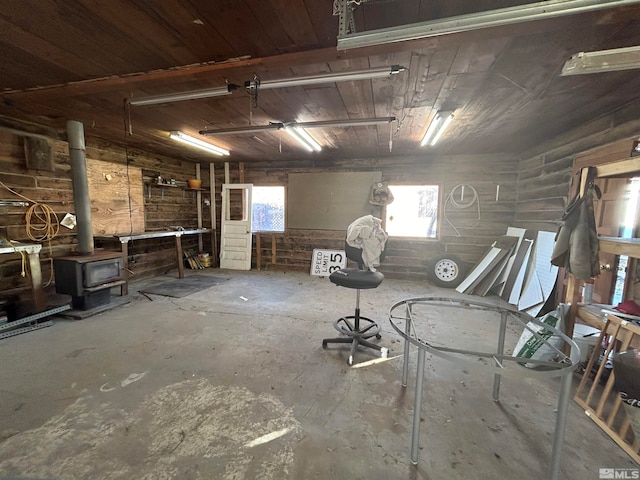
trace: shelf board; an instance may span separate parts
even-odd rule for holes
[[[640,175],[640,156],[636,156],[600,165],[596,167],[596,178],[611,177],[624,177],[634,173]]]
[[[640,258],[640,238],[625,239],[616,237],[599,237],[600,251],[617,255],[627,255],[636,258]]]

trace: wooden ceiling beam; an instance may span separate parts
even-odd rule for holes
[[[390,44],[359,48],[340,52],[334,47],[289,53],[261,58],[251,58],[239,57],[224,61],[182,66],[161,70],[116,76],[112,76],[22,90],[11,90],[0,93],[9,104],[17,104],[23,101],[42,101],[119,91],[135,88],[147,88],[170,85],[186,84],[195,80],[201,80],[214,74],[219,76],[236,75],[247,75],[251,72],[277,71],[303,65],[318,64],[414,50],[442,48],[468,42],[474,42],[495,38],[526,35],[527,31],[542,32],[569,28],[576,23],[576,17],[562,17],[544,21],[498,27],[490,29],[470,31],[454,35],[445,35],[433,38],[420,39]]]

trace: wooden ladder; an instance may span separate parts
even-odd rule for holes
[[[613,370],[609,368],[610,374],[606,379],[606,364],[611,352],[625,351],[631,348],[640,348],[640,327],[607,312],[605,316],[606,322],[601,333],[596,347],[590,357],[575,395],[574,400],[585,409],[585,413],[627,453],[636,463],[640,464],[640,432],[633,433],[629,417],[624,409],[619,395],[614,386],[615,382]],[[592,370],[601,358],[597,371],[593,375]],[[607,346],[603,355],[601,348],[605,343]]]

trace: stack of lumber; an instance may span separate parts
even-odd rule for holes
[[[503,299],[534,316],[542,309],[555,284],[558,268],[550,264],[551,255],[555,241],[555,233],[509,227],[505,235],[500,237],[494,242],[486,253],[456,289],[460,293],[485,296],[491,293],[500,295]]]
[[[200,260],[197,254],[195,253],[191,250],[186,250],[183,252],[188,264],[191,269],[204,269],[205,267]]]

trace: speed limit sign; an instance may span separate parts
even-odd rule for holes
[[[340,250],[331,250],[313,249],[313,256],[311,264],[311,270],[310,274],[314,276],[329,276],[332,272],[346,267],[346,256],[344,251]]]

